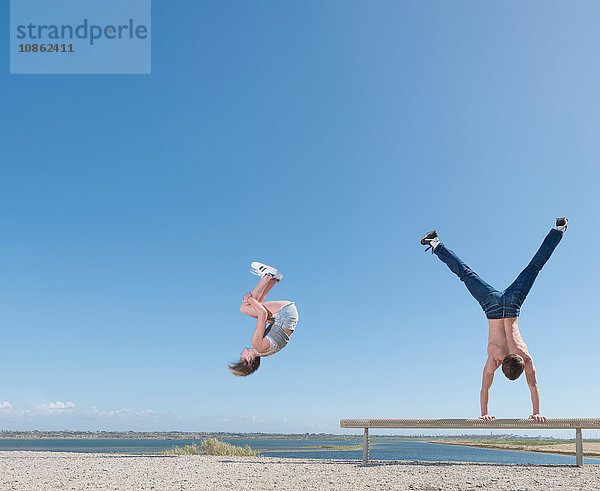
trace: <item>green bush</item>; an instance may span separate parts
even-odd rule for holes
[[[211,438],[212,439],[202,440],[200,445],[201,451],[207,455],[232,456],[260,456],[260,453],[254,450],[248,445],[242,447],[233,445]]]
[[[237,446],[212,438],[210,439],[202,440],[199,446],[196,444],[187,445],[180,447],[174,447],[171,449],[164,452],[165,455],[197,455],[202,453],[207,455],[228,456],[260,456],[260,453],[254,450],[248,445],[242,446],[244,447]]]
[[[197,444],[190,444],[192,445],[187,445],[180,447],[174,446],[172,449],[163,451],[165,455],[199,455],[201,452],[200,446],[199,448]]]

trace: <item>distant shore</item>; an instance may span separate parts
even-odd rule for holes
[[[71,431],[0,431],[0,439],[22,439],[26,440],[45,439],[112,439],[135,440],[198,440],[212,438],[224,440],[263,440],[267,439],[278,440],[300,439],[315,440],[344,440],[361,439],[359,435],[321,434],[287,434],[265,433],[238,433],[216,432],[126,432],[92,431],[87,432]],[[380,438],[400,438],[392,436],[383,436]],[[414,438],[408,435],[408,439]]]
[[[141,490],[152,489],[178,490],[183,489],[238,490],[244,489],[279,490],[349,490],[433,489],[456,490],[481,488],[486,489],[595,489],[600,481],[600,465],[590,465],[580,468],[568,465],[549,466],[447,462],[377,461],[363,466],[360,461],[338,460],[322,460],[298,458],[191,456],[152,456],[51,452],[18,452],[0,452],[0,489],[30,490],[45,489],[137,489]]]
[[[354,440],[362,442],[362,434],[297,433],[273,433],[253,432],[255,433],[161,431],[156,432],[116,431],[51,431],[39,430],[21,431],[1,430],[0,439],[97,439],[152,440],[197,440],[211,438],[226,440],[325,440],[329,441],[342,440]],[[372,434],[370,440],[402,440],[425,441],[435,443],[445,441],[457,443],[464,442],[482,441],[502,444],[516,440],[536,445],[541,443],[546,444],[568,443],[573,440],[535,437],[525,437],[514,435],[504,435],[500,434],[496,436],[471,434],[467,435],[384,435]]]

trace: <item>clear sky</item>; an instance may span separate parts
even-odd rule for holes
[[[487,321],[463,285],[435,256],[423,253],[419,238],[436,227],[442,240],[491,284],[503,290],[528,262],[557,216],[570,216],[569,231],[537,281],[522,310],[520,328],[536,364],[544,414],[550,417],[600,417],[599,346],[596,288],[599,270],[600,87],[598,2],[360,2],[198,1],[153,2],[152,76],[10,76],[7,34],[2,36],[0,200],[0,428],[305,432],[338,432],[340,417],[478,417],[481,374],[486,357]],[[241,296],[255,285],[248,266],[252,259],[274,264],[286,275],[269,298],[296,300],[301,319],[289,345],[248,378],[233,377],[225,368],[249,344],[254,322],[238,312]],[[490,412],[499,417],[528,417],[532,409],[524,377],[512,383],[498,373],[491,392]],[[8,1],[0,9],[1,24],[8,29]]]

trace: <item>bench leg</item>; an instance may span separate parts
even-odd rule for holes
[[[582,467],[583,465],[583,451],[582,432],[581,428],[577,428],[576,431],[576,465]]]
[[[368,428],[364,428],[363,443],[363,463],[368,463],[369,459],[369,437]]]

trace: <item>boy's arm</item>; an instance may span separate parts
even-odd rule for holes
[[[544,422],[547,418],[540,415],[540,397],[539,390],[537,382],[536,373],[532,358],[528,357],[529,358],[525,361],[525,365],[524,369],[528,385],[531,393],[531,397],[533,409],[533,413],[530,417],[530,419],[533,419],[539,422]]]
[[[494,372],[498,366],[494,360],[493,357],[489,356],[484,368],[483,372],[482,385],[480,396],[481,410],[481,415],[479,419],[484,419],[486,420],[495,419],[495,416],[491,416],[488,414],[488,410],[489,390],[491,386],[493,381]]]

